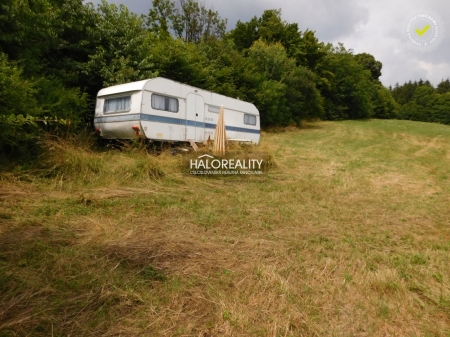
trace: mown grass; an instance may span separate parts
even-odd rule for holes
[[[0,336],[92,336],[446,336],[450,334],[450,127],[417,122],[373,120],[313,123],[302,129],[287,129],[283,132],[263,134],[259,150],[268,152],[276,164],[266,177],[214,178],[190,177],[183,173],[182,158],[166,152],[158,156],[149,156],[139,149],[99,151],[87,143],[47,140],[47,150],[38,168],[28,173],[1,173],[0,189]]]

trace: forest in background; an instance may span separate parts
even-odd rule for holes
[[[380,82],[382,63],[367,53],[355,54],[341,44],[335,45],[319,41],[312,30],[300,31],[297,23],[283,22],[281,10],[270,9],[246,22],[239,22],[227,32],[226,21],[215,11],[194,0],[154,0],[147,16],[130,12],[124,5],[117,6],[104,1],[98,6],[78,0],[4,0],[0,6],[0,153],[3,159],[25,158],[38,152],[39,135],[44,131],[56,132],[63,129],[72,131],[91,129],[96,94],[102,87],[160,76],[225,95],[254,103],[260,112],[262,127],[300,125],[303,120],[333,120],[379,118],[394,118],[450,124],[450,84],[448,79],[442,81],[435,89],[427,80],[386,88]]]

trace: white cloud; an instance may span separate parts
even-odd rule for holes
[[[297,22],[301,31],[308,29],[315,31],[320,41],[336,43],[342,41],[347,49],[353,49],[355,53],[367,52],[383,63],[383,67],[381,81],[387,86],[412,80],[427,79],[436,86],[443,78],[450,77],[450,1],[445,0],[414,0],[260,0],[206,0],[206,4],[219,12],[222,18],[228,18],[228,29],[232,29],[238,20],[247,21],[255,16],[260,17],[264,10],[281,8],[283,19],[289,22]],[[405,38],[404,27],[412,13],[430,10],[440,15],[442,22],[447,24],[444,40],[434,51],[424,53],[409,48]],[[123,3],[132,11],[141,14],[147,14],[151,5],[151,0],[110,0],[114,3]],[[101,1],[95,0],[94,4]]]

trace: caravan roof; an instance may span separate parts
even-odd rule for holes
[[[127,92],[138,91],[143,90],[144,87],[147,82],[153,80],[151,79],[147,79],[141,81],[133,82],[109,87],[102,89],[98,92],[98,97],[110,95]]]

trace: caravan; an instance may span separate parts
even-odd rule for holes
[[[259,143],[260,137],[260,119],[258,110],[253,104],[200,89],[164,78],[159,77],[151,79],[108,87],[98,91],[94,121],[94,125],[100,136],[110,139],[130,139],[138,137],[159,141],[186,141],[203,142],[214,137],[220,109],[223,104],[227,139],[255,143]]]

